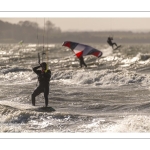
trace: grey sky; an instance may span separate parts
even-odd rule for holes
[[[18,23],[19,21],[23,21],[27,20],[31,21],[36,22],[42,27],[44,26],[44,18],[46,22],[47,20],[51,21],[56,27],[60,27],[62,31],[106,31],[104,30],[111,31],[116,30],[135,31],[150,31],[150,18],[110,18],[89,18],[85,17],[79,18],[81,17],[75,18],[68,17],[60,18],[51,18],[45,17],[47,18],[41,17],[43,18],[0,18],[0,20],[5,21],[12,23]]]

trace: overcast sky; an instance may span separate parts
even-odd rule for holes
[[[150,31],[150,18],[110,18],[84,18],[86,17],[79,18],[81,17],[75,18],[71,18],[66,17],[62,18],[47,18],[49,17],[44,18],[40,18],[36,17],[38,18],[0,18],[0,20],[5,21],[12,23],[18,23],[19,21],[23,21],[28,20],[33,22],[37,22],[41,27],[44,27],[44,19],[46,23],[46,21],[51,21],[56,27],[60,27],[62,31],[104,31],[106,30],[111,31],[116,30],[135,31]]]

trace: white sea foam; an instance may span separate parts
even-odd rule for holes
[[[150,132],[150,117],[146,115],[130,115],[125,117],[123,118],[125,119],[117,121],[117,123],[113,125],[109,126],[105,129],[107,133],[108,132],[115,132],[130,133],[137,133],[146,132]]]
[[[112,47],[109,47],[105,49],[101,49],[102,53],[103,51],[103,56],[101,57],[111,56],[109,55],[113,54],[113,50]]]
[[[85,85],[89,85],[89,84],[94,86],[109,85],[126,85],[134,83],[142,84],[146,84],[148,85],[150,84],[149,79],[149,75],[142,75],[137,73],[133,71],[128,71],[124,69],[118,72],[118,70],[113,70],[105,69],[107,70],[97,71],[80,70],[78,71],[60,71],[54,72],[53,77],[52,75],[52,80],[59,80],[57,81],[62,82],[65,84],[76,84]]]

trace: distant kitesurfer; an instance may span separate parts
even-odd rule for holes
[[[85,64],[83,56],[82,55],[79,59],[80,61],[80,65],[81,69],[83,64],[86,68],[88,66]]]
[[[41,66],[34,67],[33,70],[38,76],[39,85],[32,94],[32,105],[35,106],[35,97],[39,95],[40,93],[44,93],[45,103],[45,107],[49,106],[48,105],[48,101],[49,89],[49,84],[51,76],[51,71],[47,69],[47,64],[44,62],[39,65]],[[41,68],[43,69],[39,70],[37,69],[41,67]]]
[[[108,37],[107,42],[111,47],[112,45],[113,50],[114,50],[113,46],[116,45],[114,46],[118,47],[117,44],[112,42],[113,38],[114,37]]]
[[[81,69],[83,64],[86,68],[88,66],[85,64],[83,56],[89,55],[93,55],[98,58],[102,56],[103,53],[100,51],[90,46],[83,44],[75,42],[70,41],[66,41],[64,42],[63,42],[62,46],[68,47],[69,48],[74,52],[75,56],[79,59],[80,63],[80,65]]]

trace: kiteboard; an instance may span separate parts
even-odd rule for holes
[[[116,50],[122,46],[120,45],[118,46],[114,49],[112,50]]]
[[[52,112],[56,111],[54,108],[50,107],[44,107],[46,106],[40,107],[35,107],[35,109],[33,105],[33,108],[27,109],[26,110],[36,111],[39,112]]]

